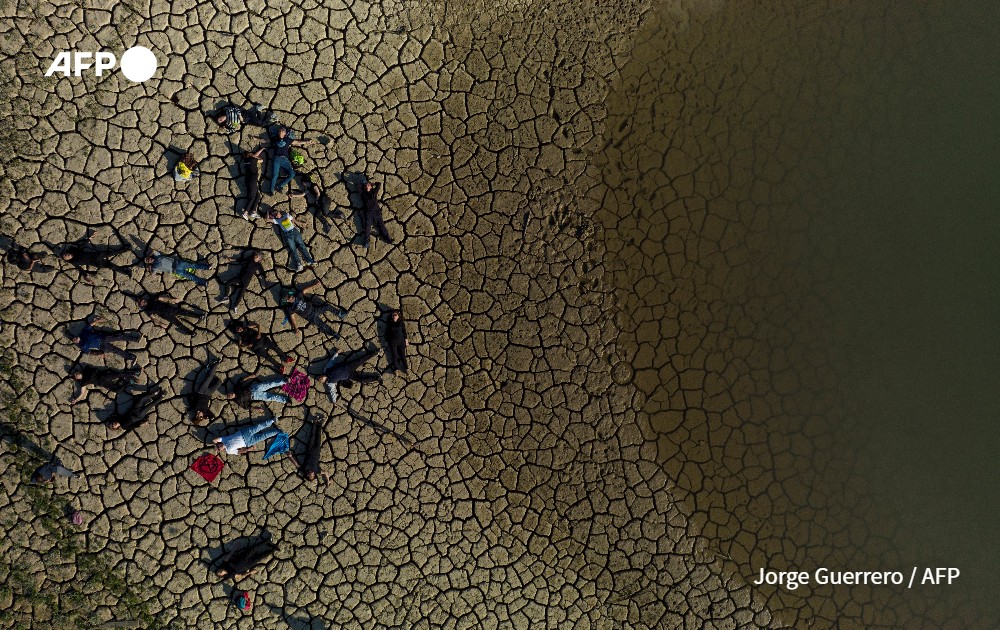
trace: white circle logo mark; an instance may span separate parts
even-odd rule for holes
[[[140,46],[135,46],[123,52],[120,62],[120,69],[127,79],[135,83],[140,83],[145,81],[152,77],[157,68],[157,60],[154,53],[150,49]]]

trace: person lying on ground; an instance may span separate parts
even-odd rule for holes
[[[79,386],[79,394],[69,402],[74,404],[86,398],[91,386],[107,390],[111,393],[118,393],[135,384],[142,372],[141,368],[134,367],[123,370],[97,367],[88,365],[76,367],[71,373],[71,377]]]
[[[327,217],[342,218],[344,213],[338,208],[331,211],[331,200],[319,177],[318,173],[313,174],[304,173],[300,175],[304,188],[301,192],[294,193],[290,192],[288,197],[297,198],[306,198],[307,205],[312,208],[313,213],[323,224],[325,233],[329,233],[331,228]]]
[[[318,383],[325,386],[332,403],[336,403],[338,398],[338,385],[350,390],[356,383],[373,382],[382,380],[378,374],[370,372],[360,372],[359,368],[379,353],[377,348],[370,347],[356,357],[338,361],[339,353],[335,348],[323,371],[322,375],[317,378]]]
[[[106,421],[110,429],[120,429],[124,431],[134,430],[149,420],[151,412],[164,396],[161,386],[157,385],[144,392],[134,399],[131,405],[126,411],[113,413]]]
[[[306,322],[312,323],[324,333],[335,339],[339,336],[322,317],[325,312],[335,310],[337,317],[343,320],[349,311],[340,307],[335,307],[316,297],[309,294],[322,285],[317,280],[299,289],[291,288],[285,290],[282,295],[282,303],[288,320],[294,330],[299,331],[297,318],[301,318]]]
[[[284,364],[293,363],[293,358],[284,353],[273,339],[272,335],[262,333],[258,324],[241,321],[233,321],[231,326],[236,338],[238,347],[249,350],[259,358],[270,363],[283,374],[286,368]],[[274,357],[270,356],[273,351]]]
[[[57,475],[72,478],[76,477],[76,473],[66,468],[58,457],[53,456],[51,460],[37,469],[33,474],[31,478],[32,483],[38,484],[45,483],[53,483]]]
[[[103,318],[97,318],[87,323],[79,335],[73,338],[73,342],[79,346],[81,353],[86,354],[101,356],[108,352],[121,356],[124,360],[135,362],[136,355],[126,350],[118,348],[114,344],[121,341],[133,341],[141,338],[141,334],[135,331],[127,332],[110,331],[94,328],[105,321]]]
[[[195,326],[195,322],[202,320],[207,316],[206,312],[200,309],[183,305],[180,299],[160,293],[140,297],[136,299],[137,304],[141,311],[147,313],[160,327],[167,329],[172,325],[176,325],[179,330],[187,335],[193,333],[188,325]],[[190,322],[182,322],[181,317],[190,318]]]
[[[315,140],[293,139],[289,129],[285,126],[280,126],[277,131],[277,136],[272,139],[272,159],[271,194],[280,193],[288,183],[294,179],[296,173],[290,160],[290,154],[292,146],[303,146],[313,144]],[[279,182],[280,171],[284,171],[288,174]]]
[[[174,175],[175,181],[189,181],[200,175],[197,161],[191,152],[186,152],[180,159],[174,167]]]
[[[244,427],[233,433],[225,436],[214,438],[212,442],[219,454],[241,455],[260,450],[253,447],[258,444],[278,435],[282,431],[275,425],[276,421],[274,418]]]
[[[272,402],[284,404],[288,404],[292,402],[287,395],[271,391],[285,385],[288,381],[284,376],[277,376],[261,380],[253,381],[257,378],[255,374],[249,374],[241,379],[227,396],[227,399],[235,401],[241,407],[253,411],[255,402]]]
[[[200,286],[207,284],[207,280],[196,276],[193,272],[197,270],[211,270],[210,265],[206,262],[193,262],[174,256],[170,256],[154,251],[153,255],[145,257],[144,262],[146,271],[158,273],[171,274],[183,279],[191,280]]]
[[[220,567],[215,573],[217,577],[224,578],[231,575],[234,580],[240,580],[259,571],[258,566],[272,556],[279,547],[268,540],[267,542],[259,542],[255,544],[231,553],[221,561]]]
[[[311,481],[320,476],[326,486],[330,483],[329,475],[321,469],[321,452],[325,439],[325,430],[326,416],[322,415],[317,418],[310,416],[311,431],[309,441],[302,460],[297,462],[305,479]]]
[[[92,244],[92,238],[97,233],[89,229],[84,237],[66,246],[61,253],[60,258],[78,270],[80,277],[84,282],[92,283],[97,270],[105,269],[130,274],[131,266],[116,264],[110,259],[130,249],[128,245],[122,244],[116,247],[101,249],[95,248]]]
[[[255,275],[259,277],[259,281],[262,285],[266,280],[265,271],[262,262],[262,255],[254,249],[248,249],[240,256],[235,256],[230,259],[241,265],[238,274],[226,281],[222,282],[223,292],[217,299],[220,303],[229,300],[230,310],[234,317],[239,316],[239,306],[251,281]]]
[[[45,259],[45,254],[32,252],[28,249],[14,243],[6,255],[7,262],[13,264],[23,271],[34,272],[46,272],[54,270],[51,266],[45,265],[40,262]]]
[[[382,184],[368,181],[362,185],[360,192],[362,204],[362,216],[363,224],[361,245],[367,248],[370,244],[370,239],[373,228],[377,237],[390,244],[394,242],[388,232],[383,220],[381,206],[378,196]]]
[[[229,133],[239,132],[245,124],[266,128],[277,122],[277,117],[273,112],[263,110],[261,104],[255,102],[251,108],[242,108],[232,105],[221,108],[214,116],[214,120]]]
[[[390,311],[386,325],[386,335],[389,370],[406,372],[407,368],[406,348],[409,344],[405,323],[400,309]]]
[[[215,375],[220,359],[207,362],[193,385],[192,391],[188,394],[187,401],[194,422],[201,425],[206,424],[217,416],[211,410],[211,403],[212,397],[218,390],[221,384],[221,379]]]
[[[297,272],[304,270],[303,259],[305,265],[312,266],[315,262],[303,239],[301,232],[294,223],[291,216],[288,212],[274,209],[267,215],[271,221],[278,226],[283,244],[289,253],[291,267]],[[300,259],[299,253],[301,253],[302,259]]]
[[[242,154],[241,163],[244,170],[243,175],[248,197],[247,204],[242,212],[243,218],[249,220],[259,218],[259,208],[262,198],[260,187],[260,174],[259,167],[263,160],[262,155],[264,151],[263,146],[255,152],[251,152],[247,151]]]

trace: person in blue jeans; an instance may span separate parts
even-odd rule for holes
[[[275,424],[276,420],[274,418],[242,428],[235,433],[213,439],[213,444],[220,453],[239,455],[254,451],[254,446],[259,443],[278,435],[282,431]]]
[[[296,174],[290,159],[290,151],[293,146],[303,146],[313,144],[314,140],[296,140],[292,138],[287,127],[279,126],[276,137],[272,141],[273,158],[272,163],[271,194],[279,193],[294,179]],[[279,177],[282,170],[286,171],[287,175],[279,183]]]
[[[233,400],[241,407],[254,411],[254,402],[274,402],[284,404],[291,403],[291,399],[286,395],[271,391],[284,385],[288,382],[284,376],[277,376],[253,382],[256,375],[250,374],[237,383],[232,391],[227,395],[227,399]]]
[[[289,212],[274,209],[267,215],[279,228],[284,246],[289,252],[291,266],[298,272],[304,269],[302,258],[306,265],[312,266],[315,262],[304,241],[301,232],[295,225]],[[301,251],[302,259],[298,256]]]
[[[154,251],[153,255],[145,257],[144,262],[146,270],[157,273],[168,273],[183,279],[191,280],[200,286],[206,285],[208,281],[193,274],[195,270],[211,270],[210,264],[203,262],[193,262],[174,256],[170,256]]]

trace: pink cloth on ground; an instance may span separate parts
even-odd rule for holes
[[[281,389],[297,402],[301,402],[306,398],[310,384],[310,380],[305,373],[296,368],[289,377],[288,382]]]

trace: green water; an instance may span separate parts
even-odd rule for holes
[[[1000,431],[1000,151],[997,147],[1000,110],[1000,14],[995,3],[951,3],[944,17],[929,25],[909,61],[919,69],[912,81],[897,81],[892,66],[883,71],[882,97],[893,106],[864,129],[868,142],[823,205],[831,211],[817,237],[833,242],[837,254],[830,267],[841,289],[833,303],[853,369],[845,382],[849,401],[864,426],[861,470],[870,476],[870,488],[901,525],[899,539],[913,563],[955,566],[964,571],[960,587],[976,594],[995,611],[1000,565],[996,536],[1000,529],[1000,498],[998,494]]]
[[[836,5],[790,0],[767,7],[738,2],[660,2],[608,103],[608,140],[597,162],[607,188],[602,215],[614,280],[624,290],[622,345],[635,347],[636,385],[647,401],[644,420],[658,436],[660,458],[691,512],[705,514],[704,532],[746,578],[766,563],[776,569],[908,570],[912,567],[958,567],[963,575],[954,587],[888,593],[890,625],[913,615],[930,627],[980,627],[982,618],[996,618],[1000,558],[994,537],[1000,529],[996,448],[1000,445],[1000,325],[1000,86],[1000,7],[980,0],[944,3],[845,2]],[[857,612],[830,611],[830,592],[802,590],[793,597],[764,588],[771,609],[811,610],[817,624],[858,624]],[[972,622],[955,616],[976,608],[989,612]]]

